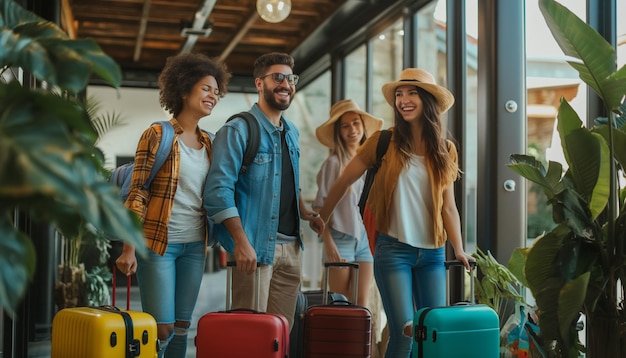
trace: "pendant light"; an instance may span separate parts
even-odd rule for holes
[[[259,16],[264,20],[271,23],[276,23],[280,22],[284,20],[289,16],[291,8],[291,0],[257,0],[256,6]]]

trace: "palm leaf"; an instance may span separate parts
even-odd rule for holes
[[[617,56],[614,48],[596,31],[585,23],[569,10],[553,0],[540,0],[539,5],[541,11],[552,34],[565,55],[572,57],[579,61],[569,61],[570,65],[578,71],[581,79],[592,88],[604,101],[610,111],[619,107],[624,93],[626,93],[626,66],[616,72],[616,62]]]

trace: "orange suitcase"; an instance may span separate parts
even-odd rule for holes
[[[129,310],[129,296],[127,296],[127,310],[120,310],[114,306],[66,308],[57,312],[53,319],[52,325],[51,358],[112,358],[145,357],[156,358],[158,350],[157,326],[154,318],[147,313]],[[113,296],[115,296],[115,283]]]

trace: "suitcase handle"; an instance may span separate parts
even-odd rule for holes
[[[445,267],[448,269],[452,266],[464,266],[463,262],[459,260],[448,260],[444,262]],[[473,268],[474,268],[477,266],[477,262],[475,261],[469,261],[470,266]]]
[[[227,273],[226,304],[226,310],[228,311],[232,310],[232,283],[233,277],[232,273],[233,267],[236,267],[237,265],[236,261],[228,261],[226,264],[227,269]],[[258,312],[260,311],[260,268],[261,264],[257,262],[257,268],[255,271],[254,287],[255,299],[254,297],[255,305],[255,311]]]
[[[358,294],[358,282],[359,264],[351,262],[325,262],[324,265],[325,269],[325,273],[323,281],[323,305],[328,304],[328,300],[329,284],[328,279],[331,267],[348,267],[354,270],[354,274],[353,281],[354,281],[353,288],[353,299],[352,304],[357,304]]]
[[[443,262],[446,269],[446,305],[450,305],[449,281],[450,283],[449,272],[451,267],[464,266],[463,262],[459,260],[448,260]],[[477,265],[477,261],[469,261],[470,267],[471,267],[470,274],[470,304],[475,304],[474,283],[475,273]]]
[[[117,277],[117,270],[115,265],[113,265],[112,272],[112,306],[116,308],[116,297]],[[131,276],[127,274],[127,282],[126,303],[126,310],[130,310],[130,302]]]

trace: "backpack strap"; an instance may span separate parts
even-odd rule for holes
[[[382,130],[379,139],[376,150],[376,162],[375,167],[377,171],[382,163],[382,159],[386,152],[389,146],[392,132],[388,130]]]
[[[392,132],[388,130],[381,130],[379,138],[376,149],[376,161],[375,166],[367,170],[365,181],[362,193],[358,204],[360,211],[361,216],[363,216],[364,211],[367,200],[375,175],[380,167],[382,163],[382,159],[386,152],[389,146]]]
[[[260,126],[257,119],[252,113],[244,111],[234,115],[228,118],[226,122],[228,122],[236,118],[243,118],[246,123],[248,129],[249,135],[247,141],[246,149],[244,153],[244,156],[240,170],[240,173],[245,173],[249,164],[253,161],[257,153],[260,143]]]
[[[159,146],[156,153],[155,160],[151,169],[150,174],[146,182],[143,187],[144,190],[148,190],[149,187],[156,174],[165,162],[171,151],[174,136],[175,132],[173,127],[169,121],[160,121],[152,123],[152,125],[156,124],[160,124],[162,128],[162,134]]]

